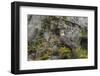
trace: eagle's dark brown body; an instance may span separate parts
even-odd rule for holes
[[[76,58],[77,57],[76,54],[76,48],[77,48],[76,44],[65,36],[61,36],[60,39],[61,44],[62,44],[66,47],[67,47],[71,50],[72,54],[72,58]]]

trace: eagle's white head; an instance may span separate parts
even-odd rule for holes
[[[64,35],[64,30],[61,30],[60,32],[60,36],[64,36],[65,34]]]

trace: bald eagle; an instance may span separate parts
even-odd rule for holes
[[[76,58],[76,50],[77,46],[76,45],[71,39],[72,38],[69,38],[65,35],[64,30],[61,30],[60,33],[60,41],[61,45],[64,45],[65,47],[70,49],[72,54],[72,58]]]

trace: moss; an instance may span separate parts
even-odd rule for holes
[[[81,49],[83,48],[79,47],[77,49],[77,57],[80,58],[87,58],[88,57],[88,53],[86,49]]]
[[[72,58],[71,57],[71,50],[68,48],[64,47],[60,47],[59,50],[59,56],[64,59]]]
[[[49,58],[48,54],[43,55],[41,58],[40,56],[40,60],[47,60]]]

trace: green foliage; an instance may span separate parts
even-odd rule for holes
[[[44,54],[41,58],[40,56],[40,60],[47,60],[49,58],[48,54]]]
[[[88,31],[87,32],[87,27],[83,27],[85,28],[81,29],[81,34],[80,32],[81,37],[87,37]]]
[[[88,54],[86,49],[81,49],[83,48],[79,47],[77,49],[77,57],[80,58],[87,58],[88,55],[86,54]]]
[[[60,47],[59,50],[59,54],[61,58],[66,59],[72,58],[71,57],[71,50],[68,48],[64,47]]]
[[[36,47],[32,44],[34,43],[30,41],[29,43],[28,41],[28,54],[30,54],[34,52],[36,52]]]

